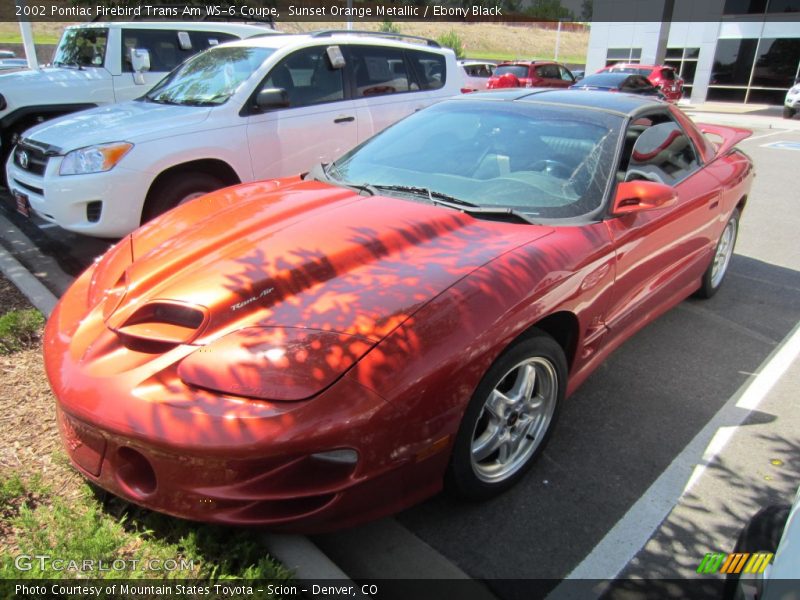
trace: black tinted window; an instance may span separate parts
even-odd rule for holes
[[[122,31],[122,68],[124,72],[132,72],[131,58],[130,51],[135,48],[148,50],[150,57],[150,72],[168,72],[188,58],[201,51],[218,44],[239,38],[231,34],[214,32],[180,32],[173,30],[126,29]],[[178,35],[182,36],[190,42],[191,48],[183,49]]]
[[[382,47],[362,46],[352,46],[347,49],[346,57],[350,69],[353,74],[355,87],[354,94],[355,98],[368,97],[405,92],[411,89],[411,83],[404,55],[402,50]],[[423,75],[428,78],[428,71],[433,70],[433,65],[428,65]]]
[[[679,182],[697,169],[699,164],[693,145],[688,137],[675,122],[671,120],[650,126],[640,133],[634,142],[625,178],[626,181],[645,179],[672,185]],[[636,130],[632,127],[632,134],[637,134]]]
[[[445,59],[442,55],[416,50],[407,50],[405,53],[416,75],[417,83],[420,89],[427,90],[439,89],[445,85],[447,72]]]
[[[276,65],[266,78],[262,88],[284,88],[288,94],[291,108],[313,105],[340,100],[344,99],[344,93],[342,69],[333,69],[327,54],[327,47],[321,46],[296,51]]]

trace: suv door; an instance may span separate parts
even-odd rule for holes
[[[444,86],[447,75],[445,58],[441,54],[373,45],[349,45],[344,47],[350,81],[350,88],[359,121],[358,134],[359,143],[404,117],[433,103],[436,99],[434,91]]]
[[[620,335],[629,327],[646,319],[648,314],[656,312],[666,304],[690,294],[709,264],[719,231],[718,216],[720,212],[721,184],[701,165],[700,154],[691,139],[669,114],[660,113],[634,121],[628,128],[618,173],[617,181],[650,180],[673,186],[679,198],[673,206],[606,219],[617,253],[616,277],[607,324],[612,336]]]
[[[295,51],[276,64],[255,91],[252,100],[261,89],[278,88],[286,90],[289,100],[289,107],[247,116],[247,138],[254,178],[259,179],[296,175],[321,162],[329,162],[356,145],[358,139],[356,113],[353,101],[345,99],[345,86],[343,69],[333,69],[328,54],[328,46],[315,46]]]
[[[137,98],[145,93],[168,73],[188,58],[199,52],[219,43],[238,39],[237,36],[227,33],[208,31],[186,31],[155,29],[122,28],[119,44],[120,70],[113,78],[116,102]],[[150,70],[143,74],[144,84],[135,84],[130,51],[133,49],[146,49],[150,56]]]

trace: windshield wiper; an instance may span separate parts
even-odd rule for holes
[[[369,186],[375,190],[397,191],[426,196],[432,204],[449,207],[471,215],[490,215],[513,218],[529,224],[537,223],[525,214],[512,208],[502,207],[480,206],[462,199],[437,191],[422,187],[399,185],[373,185]]]
[[[373,186],[369,184],[357,184],[344,181],[333,175],[330,171],[338,171],[334,163],[318,163],[305,175],[304,179],[313,179],[352,189],[359,192],[365,192],[372,196],[378,194],[378,190]]]

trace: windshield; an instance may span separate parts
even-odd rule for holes
[[[65,30],[55,51],[53,59],[53,66],[67,66],[84,67],[89,66],[98,67],[103,66],[107,43],[108,30],[104,28],[76,28]]]
[[[459,100],[442,103],[413,115],[366,142],[327,168],[330,178],[356,186],[370,185],[386,194],[385,187],[394,188],[414,187],[487,208],[509,208],[535,219],[570,219],[587,215],[602,207],[622,118],[618,116],[598,111],[541,105],[529,102],[495,103]]]
[[[498,66],[494,71],[493,75],[498,77],[509,73],[514,75],[519,78],[524,78],[528,77],[528,67],[519,65],[507,65],[503,66]]]
[[[211,48],[186,61],[159,83],[144,98],[157,103],[199,106],[213,106],[222,104],[228,100],[246,80],[248,80],[274,50],[269,48],[234,47]]]

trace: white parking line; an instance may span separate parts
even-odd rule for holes
[[[740,143],[748,142],[756,140],[773,135],[789,133],[788,130],[777,130],[770,133],[765,134],[757,136],[747,138]]]
[[[567,579],[585,579],[610,580],[617,576],[644,546],[681,498],[698,479],[706,468],[723,449],[735,430],[764,399],[775,384],[800,354],[800,322],[772,352],[759,368],[722,407],[624,516],[569,575]],[[563,582],[548,595],[548,599],[569,598],[571,587]]]

